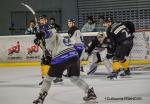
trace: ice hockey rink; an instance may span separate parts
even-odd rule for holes
[[[103,69],[99,69],[96,74],[97,75],[87,76],[82,76],[83,79],[91,85],[89,86],[93,86],[98,97],[97,102],[98,100],[98,104],[149,104],[150,102],[150,71],[132,71],[132,76],[127,78],[120,78],[116,80],[110,80],[106,78],[106,71]],[[37,96],[40,89],[38,85],[39,81],[41,81],[39,67],[0,67],[0,104],[32,104],[32,102]],[[53,84],[45,101],[44,104],[93,104],[90,102],[85,102],[81,99],[84,95],[84,93],[78,88],[71,83],[68,78],[64,78],[64,80],[63,84],[57,85]]]

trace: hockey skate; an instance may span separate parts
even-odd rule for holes
[[[125,72],[125,75],[131,75],[130,69],[129,68],[123,72]]]
[[[120,74],[120,77],[123,78],[131,78],[131,76],[129,75],[131,75],[129,67],[127,70],[123,70],[123,73]]]
[[[87,96],[83,97],[83,100],[87,102],[90,101],[95,101],[96,102],[97,97],[95,93],[94,94],[94,89],[92,88],[88,90]]]
[[[107,76],[107,78],[112,79],[117,79],[118,75],[118,73],[116,72],[111,72],[113,73],[109,73],[111,74]]]
[[[129,67],[126,71],[125,69],[124,72],[119,75],[121,76],[127,76],[131,75]]]
[[[33,103],[34,104],[43,104],[45,97],[49,94],[47,92],[43,92],[43,93],[39,95],[38,99],[34,100]]]
[[[57,78],[53,80],[54,84],[62,83],[63,81],[63,79],[61,78]]]

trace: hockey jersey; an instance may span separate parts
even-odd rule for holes
[[[50,35],[50,26],[47,24],[43,25],[40,25],[39,28],[40,31],[44,32],[45,36],[45,38],[48,38]]]
[[[68,32],[68,34],[71,40],[71,44],[83,44],[83,40],[84,42],[83,37],[83,36],[79,29],[76,27],[71,28]]]
[[[84,42],[83,44],[84,41],[83,36],[79,29],[78,28],[74,26],[74,28],[73,26],[70,30],[69,28],[68,34],[70,39],[70,44],[73,44],[74,46],[74,47],[79,54],[80,57],[82,53],[82,52],[84,49]]]
[[[51,65],[52,64],[57,64],[63,62],[68,59],[68,58],[73,57],[77,55],[78,55],[76,51],[73,46],[74,45],[66,45],[64,42],[64,37],[62,36],[58,36],[55,29],[51,29],[50,31],[49,29],[50,36],[47,38],[45,38],[46,45],[46,49],[51,53],[52,57]]]
[[[62,50],[63,51],[64,49],[66,53],[67,52],[70,50],[74,50],[73,46],[72,45],[68,46],[66,46],[66,45],[63,40],[64,40],[64,37],[60,36],[57,35],[56,30],[57,29],[50,29],[50,26],[47,24],[45,25],[40,26],[40,31],[44,32],[46,47],[46,48],[49,52],[50,54],[51,52],[52,57],[53,57],[63,54]]]
[[[110,31],[110,35],[109,36],[114,39],[115,43],[117,44],[121,44],[122,42],[126,40],[133,39],[134,36],[132,36],[134,35],[128,32],[128,28],[122,23],[113,23],[113,24]]]
[[[104,43],[100,43],[96,37],[95,39],[93,39],[90,45],[89,45],[87,50],[86,50],[88,54],[91,54],[92,52],[95,48],[99,48],[103,50],[104,50],[106,47],[108,52],[109,52],[112,50],[112,46],[110,42],[110,39],[109,38],[105,38],[103,42]]]

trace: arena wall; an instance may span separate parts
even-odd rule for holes
[[[40,65],[40,60],[42,55],[42,51],[39,47],[35,46],[34,42],[33,41],[35,37],[34,35],[23,35],[19,36],[15,35],[17,36],[0,36],[0,48],[1,46],[0,55],[0,66],[31,66]],[[139,31],[135,33],[134,44],[134,46],[132,50],[129,58],[130,62],[130,64],[150,64],[150,31]],[[96,36],[97,32],[89,32],[87,33],[83,33],[86,45],[87,44],[88,44],[91,39],[95,36]],[[59,35],[65,35],[68,33],[59,33]]]

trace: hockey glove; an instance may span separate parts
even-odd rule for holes
[[[39,40],[44,38],[45,34],[43,31],[38,32],[40,33],[36,33],[36,38],[39,39]]]
[[[46,59],[44,56],[41,60],[42,62],[41,63],[45,65],[49,65],[49,64],[51,61],[51,56],[46,56]]]
[[[46,50],[45,51],[44,63],[47,65],[51,62],[52,56],[49,52],[50,51]]]
[[[40,40],[36,38],[35,40],[34,38],[34,42],[36,46],[37,44],[39,47],[40,44]]]

